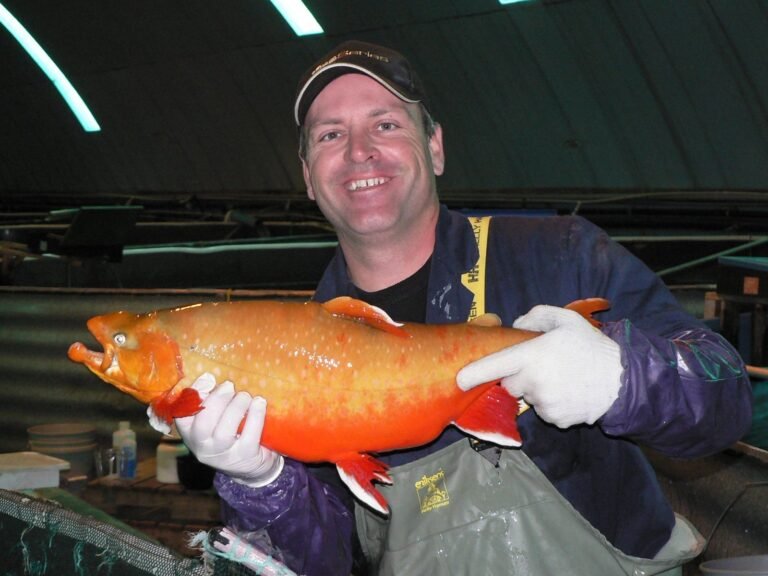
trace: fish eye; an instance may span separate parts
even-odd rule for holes
[[[123,346],[126,343],[127,339],[125,334],[123,333],[118,333],[114,335],[113,339],[115,343],[119,346]]]

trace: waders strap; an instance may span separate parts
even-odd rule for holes
[[[483,217],[469,217],[468,219],[472,227],[479,253],[479,257],[474,267],[461,276],[461,280],[462,284],[473,293],[473,299],[467,320],[470,321],[485,313],[485,280],[487,247],[488,233],[491,216],[485,216]]]
[[[491,217],[486,216],[482,217],[469,217],[468,219],[472,227],[479,254],[478,260],[474,267],[461,276],[461,283],[473,293],[473,300],[467,320],[471,321],[485,313],[485,286],[486,264],[488,233]],[[519,400],[520,409],[518,415],[530,408],[523,400]],[[480,446],[490,445],[474,440],[473,445],[476,449]]]

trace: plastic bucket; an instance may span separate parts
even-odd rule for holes
[[[699,566],[703,575],[733,576],[768,576],[768,555],[755,555],[712,560],[704,562]]]
[[[93,476],[94,452],[97,447],[95,436],[95,429],[92,425],[81,423],[53,423],[49,424],[39,425],[28,428],[29,446],[30,450],[67,460],[70,464],[70,469],[67,476]]]

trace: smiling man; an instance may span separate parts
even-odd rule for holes
[[[439,209],[435,177],[443,172],[444,160],[441,128],[427,119],[427,112],[419,104],[405,101],[379,82],[364,74],[345,74],[330,81],[315,98],[302,123],[303,141],[303,171],[309,197],[314,200],[335,228],[353,280],[358,287],[371,292],[389,286],[403,274],[409,276],[420,268],[431,255]],[[391,274],[382,275],[381,270],[391,270]]]
[[[457,374],[457,386],[465,389],[494,380],[533,408],[518,415],[522,449],[507,449],[476,442],[452,426],[429,445],[376,456],[389,465],[394,485],[380,487],[392,509],[387,519],[351,499],[332,470],[289,461],[236,429],[246,414],[251,425],[262,423],[270,408],[225,382],[214,390],[197,416],[176,420],[186,444],[201,460],[219,470],[214,484],[225,503],[227,525],[263,543],[267,542],[293,570],[306,575],[348,575],[356,558],[355,575],[507,574],[548,575],[680,574],[681,565],[701,552],[703,540],[687,522],[673,513],[639,444],[675,457],[700,457],[726,448],[748,430],[751,419],[751,389],[741,359],[727,342],[684,311],[661,281],[642,263],[597,228],[579,217],[520,218],[503,216],[475,222],[439,204],[436,179],[445,167],[442,129],[432,120],[422,84],[405,58],[391,49],[360,42],[347,42],[320,60],[300,80],[295,103],[295,120],[300,132],[300,155],[307,192],[337,230],[340,246],[315,292],[317,301],[347,294],[383,308],[396,320],[436,324],[464,322],[474,313],[495,312],[504,324],[545,334],[472,363]],[[614,304],[599,330],[563,306],[578,298],[604,297]]]

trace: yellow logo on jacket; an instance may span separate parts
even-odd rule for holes
[[[441,507],[449,505],[450,499],[445,482],[445,473],[441,468],[438,472],[430,476],[425,475],[419,480],[415,482],[415,486],[420,506],[421,513],[425,513]]]
[[[470,217],[469,219],[478,249],[479,256],[477,261],[473,267],[467,272],[461,275],[461,283],[473,294],[473,298],[468,316],[468,322],[480,316],[485,313],[485,279],[486,259],[489,225],[491,217],[487,216],[485,217]]]

